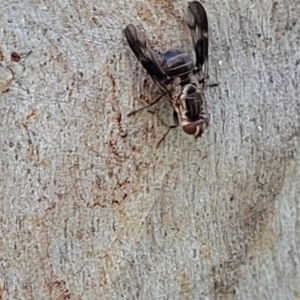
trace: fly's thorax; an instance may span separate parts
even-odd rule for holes
[[[196,137],[200,137],[203,133],[208,125],[209,122],[204,105],[204,100],[202,92],[193,84],[185,85],[181,94],[179,104],[179,108],[181,119],[181,125],[184,131],[188,134],[193,135]]]
[[[198,92],[198,91],[197,87],[193,84],[188,84],[184,86],[182,93],[182,98],[186,98],[189,95],[191,95]]]
[[[202,106],[203,100],[203,96],[202,92],[198,89],[196,85],[192,84],[188,84],[183,87],[182,92],[180,98],[180,100],[183,104],[186,110],[191,110],[192,108],[191,106],[195,107],[196,106]]]

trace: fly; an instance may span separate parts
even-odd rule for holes
[[[169,126],[167,131],[160,140],[157,146],[163,141],[171,129],[181,126],[186,134],[193,135],[197,138],[201,137],[209,124],[209,117],[207,111],[206,99],[203,92],[205,89],[208,76],[208,23],[206,11],[200,2],[193,1],[188,4],[186,19],[185,21],[190,30],[193,46],[194,58],[187,51],[179,49],[168,49],[163,56],[162,63],[158,62],[153,52],[148,45],[149,43],[144,33],[140,31],[132,24],[127,25],[125,29],[125,35],[128,43],[131,49],[153,80],[160,88],[161,94],[153,101],[146,106],[140,108],[129,113],[128,116],[135,114],[140,111],[150,107],[157,103],[165,96],[168,98],[173,108],[173,113],[174,125]],[[215,86],[215,83],[210,86]]]

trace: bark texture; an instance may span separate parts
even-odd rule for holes
[[[187,0],[135,0],[112,1],[30,0],[25,1],[1,0],[0,5],[0,170],[0,299],[147,299],[281,299],[300,299],[300,120],[299,116],[300,104],[299,86],[300,72],[300,0],[229,0],[203,1],[210,21],[210,80],[221,84],[206,91],[211,125],[202,138],[196,141],[179,129],[173,130],[157,150],[156,145],[166,128],[159,119],[171,122],[171,108],[163,103],[156,105],[152,114],[146,111],[128,119],[125,114],[153,99],[157,90],[127,45],[121,30],[129,23],[133,23],[146,32],[154,51],[161,52],[170,46],[184,46],[189,43],[188,32],[182,20]]]

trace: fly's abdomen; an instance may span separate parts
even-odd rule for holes
[[[194,65],[193,61],[189,55],[185,52],[182,50],[168,50],[164,55],[163,68],[167,75],[171,78],[173,78],[180,77],[181,81],[180,80],[181,85],[182,85],[188,82],[190,73],[193,71]]]

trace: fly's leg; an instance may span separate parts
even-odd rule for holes
[[[209,75],[204,76],[203,74],[201,77],[201,79],[199,79],[199,75],[198,73],[202,72],[201,69],[199,70],[194,70],[194,74],[197,79],[196,79],[198,83],[198,84],[202,85],[202,89],[204,89],[206,87],[215,87],[219,85],[219,83],[206,84],[206,83],[209,79]]]
[[[219,83],[215,83],[206,85],[208,87],[214,87],[219,86]]]
[[[141,111],[152,106],[157,103],[163,98],[164,94],[159,95],[153,102],[152,102],[146,106],[143,107],[133,111],[128,114],[127,116],[130,116],[136,114],[136,113]]]
[[[163,136],[159,141],[157,145],[157,149],[163,141],[171,130],[172,129],[176,128],[180,125],[171,125]]]
[[[210,87],[215,87],[219,85],[219,83],[205,84],[205,83],[209,78],[209,76],[205,77],[207,78],[201,78],[203,79],[199,80],[199,83],[203,85],[203,86]]]
[[[168,130],[166,132],[159,141],[157,145],[157,149],[163,141],[171,130],[172,129],[177,128],[179,125],[179,121],[177,112],[174,109],[173,113],[173,117],[175,124],[170,126],[166,124],[161,120],[161,121],[164,125],[168,127]]]

